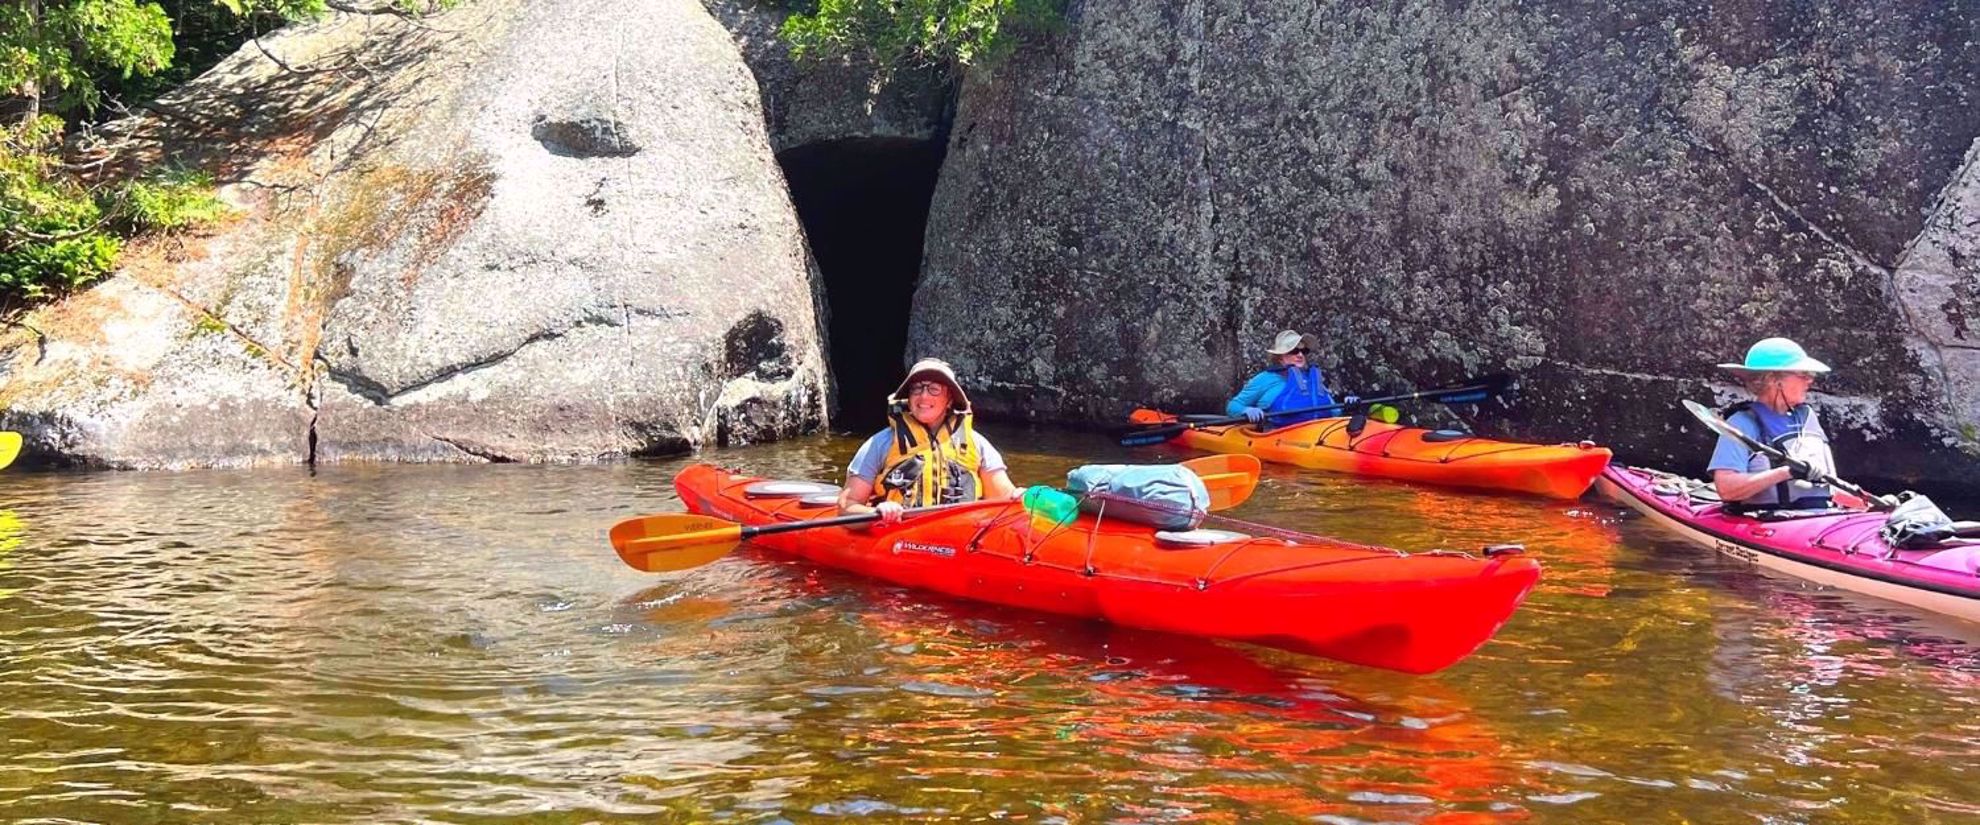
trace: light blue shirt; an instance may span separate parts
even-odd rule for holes
[[[1756,441],[1767,444],[1790,434],[1813,438],[1826,443],[1826,434],[1812,408],[1804,404],[1796,407],[1785,415],[1757,402],[1726,418],[1727,423]],[[1708,477],[1719,469],[1742,473],[1762,472],[1773,467],[1772,461],[1730,436],[1720,435],[1707,469]],[[1827,486],[1814,486],[1795,480],[1789,485],[1794,501],[1809,499],[1829,499],[1830,492]],[[1760,505],[1780,503],[1777,488],[1769,487],[1743,503]]]
[[[847,469],[848,477],[857,477],[873,483],[883,468],[893,435],[891,429],[884,429],[864,442],[855,454]],[[993,472],[1007,470],[1006,462],[997,449],[979,433],[971,432],[972,437],[980,456],[979,475],[987,475]]]

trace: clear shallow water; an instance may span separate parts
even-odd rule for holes
[[[679,506],[669,482],[684,460],[597,467],[369,467],[164,474],[0,475],[0,821],[34,822],[747,822],[892,821],[1155,822],[1968,822],[1980,816],[1980,628],[1763,574],[1666,537],[1612,505],[1458,493],[1273,468],[1238,518],[1416,550],[1520,542],[1547,567],[1540,587],[1495,641],[1447,672],[1415,678],[1286,654],[981,607],[853,578],[745,549],[697,571],[654,577],[622,567],[603,539],[615,519]],[[991,427],[1020,484],[1055,481],[1083,460],[1161,460],[1181,454],[1117,449],[1099,435]],[[704,455],[766,476],[835,479],[857,441],[825,438]]]

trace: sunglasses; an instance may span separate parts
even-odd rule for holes
[[[1285,354],[1290,355],[1296,355],[1305,356],[1309,354],[1310,350],[1304,347],[1300,347],[1292,350]]]
[[[947,393],[947,386],[941,382],[929,381],[912,383],[908,388],[909,396],[922,395],[941,395]]]

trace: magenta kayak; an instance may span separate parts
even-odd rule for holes
[[[1846,509],[1814,511],[1785,518],[1759,518],[1725,513],[1708,483],[1656,471],[1611,464],[1595,482],[1601,493],[1648,516],[1651,520],[1691,540],[1737,558],[1815,582],[1980,622],[1980,541],[1957,538],[1934,548],[1894,550],[1878,535],[1886,519],[1883,513]]]

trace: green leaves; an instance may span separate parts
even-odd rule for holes
[[[63,124],[53,116],[42,116],[13,127],[0,127],[0,306],[44,298],[89,283],[109,273],[121,244],[102,231],[103,211],[85,188],[55,169],[51,143],[59,137]]]
[[[62,166],[62,120],[49,114],[91,118],[107,97],[137,99],[157,94],[211,66],[255,33],[289,20],[307,20],[334,11],[414,17],[450,8],[461,0],[214,0],[182,0],[171,5],[179,16],[175,43],[175,21],[153,0],[0,0],[0,112],[25,112],[14,122],[0,121],[0,311],[82,287],[111,273],[125,237],[132,233],[177,230],[221,219],[229,210],[216,196],[209,175],[164,167],[126,181],[82,181]]]
[[[1015,28],[1050,29],[1060,24],[1063,0],[819,0],[801,4],[784,22],[779,32],[798,58],[862,56],[887,69],[948,64],[967,67],[989,58],[1009,48]]]
[[[107,190],[91,191],[59,169],[53,143],[60,138],[61,120],[45,115],[14,127],[0,127],[0,308],[52,298],[110,275],[123,245],[118,232],[171,231],[219,220],[229,209],[216,197],[211,177],[196,171],[164,169]]]
[[[142,179],[126,182],[117,189],[113,199],[113,213],[116,219],[134,231],[170,231],[214,222],[226,216],[230,210],[217,196],[211,176],[201,171],[169,168],[151,173]]]
[[[170,20],[157,4],[132,0],[49,0],[37,6],[10,4],[0,10],[0,94],[27,97],[37,102],[46,96],[61,107],[94,108],[100,101],[97,74],[150,75],[170,66],[174,51]]]

